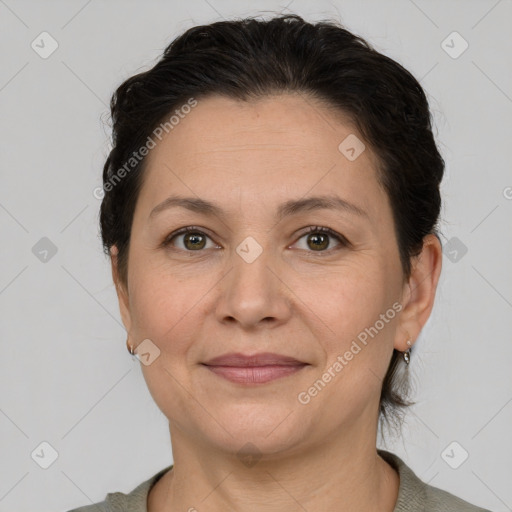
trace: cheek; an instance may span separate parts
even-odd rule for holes
[[[347,392],[363,402],[369,400],[373,393],[377,393],[381,383],[379,378],[384,376],[392,350],[393,332],[396,315],[393,305],[394,301],[388,299],[389,293],[386,288],[389,285],[381,267],[367,267],[365,272],[356,272],[354,268],[343,278],[329,284],[326,294],[331,298],[326,304],[319,305],[317,310],[330,328],[329,335],[323,338],[322,343],[326,358],[326,372],[341,356],[343,369],[331,391],[333,400],[338,401],[337,392],[346,397]],[[385,322],[380,316],[385,314]]]
[[[176,279],[150,273],[138,276],[134,281],[133,294],[131,302],[132,311],[135,316],[134,330],[138,340],[149,339],[157,346],[160,352],[157,358],[149,365],[140,364],[149,391],[155,402],[166,417],[178,422],[186,409],[188,396],[183,390],[183,385],[187,389],[191,387],[188,361],[193,355],[194,340],[198,339],[199,322],[194,321],[194,314],[199,306],[198,301],[204,293],[193,287],[179,283]]]
[[[184,284],[168,276],[165,277],[156,272],[141,273],[133,276],[130,303],[135,334],[140,340],[148,338],[155,342],[162,350],[175,352],[180,350],[190,330],[191,325],[187,325],[187,319],[191,316],[198,293],[197,288],[193,291],[190,283]]]
[[[362,330],[372,324],[379,318],[379,314],[383,312],[390,306],[386,305],[385,279],[379,267],[366,265],[364,268],[356,267],[347,268],[342,272],[331,275],[320,284],[321,292],[317,293],[314,299],[314,310],[338,336],[335,342],[337,346],[348,342]]]
[[[389,292],[386,290],[387,280],[382,268],[378,266],[366,266],[363,273],[353,266],[344,276],[324,282],[323,300],[315,303],[314,312],[318,314],[329,328],[328,335],[320,339],[325,355],[325,365],[322,378],[332,379],[325,371],[336,374],[323,396],[325,401],[331,401],[345,410],[363,408],[378,395],[392,349],[393,329],[392,325],[395,312],[392,307],[394,301],[388,301]],[[334,419],[338,417],[341,409],[335,407],[324,414]],[[392,311],[387,317],[387,322],[381,321],[381,315],[388,311]],[[334,366],[336,361],[343,368],[337,371]]]

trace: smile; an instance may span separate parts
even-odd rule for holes
[[[279,364],[260,366],[225,366],[217,365],[213,366],[205,365],[206,368],[218,376],[235,383],[248,385],[255,384],[262,384],[294,374],[298,372],[308,364],[303,363],[295,364],[277,365]]]

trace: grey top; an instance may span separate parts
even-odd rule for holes
[[[489,510],[478,507],[467,502],[446,491],[429,485],[420,480],[416,475],[403,461],[400,457],[388,451],[377,449],[379,455],[392,465],[398,471],[400,478],[399,492],[396,505],[393,512],[490,512]],[[67,512],[147,512],[147,499],[150,489],[165,472],[172,468],[172,465],[161,470],[150,478],[140,484],[128,494],[117,492],[107,494],[106,499],[98,503],[74,509]]]

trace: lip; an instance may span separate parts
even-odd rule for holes
[[[250,355],[246,355],[241,353],[228,353],[211,359],[204,363],[202,363],[208,366],[221,366],[244,367],[257,367],[273,365],[285,365],[289,366],[296,365],[304,365],[305,363],[292,357],[278,354],[265,352]]]
[[[292,357],[273,353],[262,353],[251,355],[246,355],[239,353],[229,353],[214,358],[202,364],[208,369],[218,376],[235,383],[250,385],[253,384],[262,384],[294,374],[309,364],[307,364]]]

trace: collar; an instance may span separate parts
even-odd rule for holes
[[[425,489],[426,484],[419,479],[416,475],[405,463],[402,459],[395,454],[385,450],[377,449],[378,454],[393,467],[397,470],[400,478],[399,491],[396,505],[393,512],[409,512],[413,510],[416,512],[424,512],[427,498]],[[108,494],[105,501],[110,511],[127,510],[135,512],[147,512],[147,500],[150,490],[163,475],[173,467],[173,464],[161,470],[150,478],[139,485],[128,494],[117,492]]]

